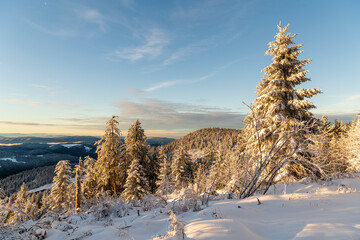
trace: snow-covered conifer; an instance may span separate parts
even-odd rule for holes
[[[84,194],[85,198],[90,199],[92,198],[98,193],[99,189],[97,178],[98,174],[96,172],[95,166],[96,160],[88,156],[86,157],[85,157],[82,164],[84,173],[83,174],[85,178],[85,179],[82,184],[82,190]]]
[[[63,210],[68,210],[70,207],[72,203],[72,193],[71,184],[72,186],[71,177],[71,170],[69,162],[70,161],[64,160],[58,162],[56,166],[55,171],[56,176],[53,179],[53,186],[52,186],[49,198],[50,202],[50,206],[51,210],[56,210],[54,211]]]
[[[16,196],[15,202],[15,206],[16,205],[20,207],[24,206],[26,202],[28,197],[28,193],[27,192],[28,190],[24,181],[23,184],[22,184],[20,189]]]
[[[174,186],[176,190],[180,190],[185,187],[190,183],[191,179],[192,172],[191,165],[191,160],[190,156],[187,151],[183,145],[180,145],[175,151],[172,161],[171,169],[172,169],[171,175],[172,175]]]
[[[150,192],[149,183],[149,178],[151,169],[149,168],[150,164],[150,160],[148,156],[148,146],[146,142],[146,137],[144,131],[141,127],[141,124],[137,119],[134,124],[129,127],[128,133],[125,139],[126,145],[126,152],[128,161],[130,165],[128,170],[128,174],[125,185],[124,192],[123,192],[127,202],[134,199],[138,200]]]
[[[128,131],[127,135],[125,139],[126,147],[126,152],[129,164],[130,165],[133,160],[137,159],[144,169],[143,170],[149,182],[150,180],[150,176],[154,170],[153,168],[152,170],[152,164],[150,163],[150,159],[148,155],[149,149],[149,147],[147,143],[147,138],[145,134],[138,119],[130,127]]]
[[[216,152],[215,156],[215,160],[212,165],[210,171],[210,180],[211,182],[214,178],[215,180],[215,184],[214,188],[216,189],[220,189],[224,187],[227,183],[226,181],[229,177],[229,173],[226,172],[226,164],[225,159],[223,153],[221,149],[218,149]]]
[[[359,115],[357,120],[352,123],[350,128],[348,132],[348,136],[346,140],[345,138],[344,144],[345,143],[346,154],[349,162],[350,168],[353,171],[360,171],[360,115]]]
[[[15,199],[14,199],[13,203],[10,203],[11,200],[9,198],[9,205],[8,205],[12,212],[11,213],[8,220],[11,223],[18,221],[24,221],[29,220],[29,216],[25,211],[25,207],[28,200],[28,194],[27,192],[28,190],[24,182],[23,183],[20,189],[16,195]]]
[[[98,158],[95,164],[95,171],[98,188],[102,191],[109,193],[111,195],[115,195],[121,192],[126,178],[126,168],[125,163],[123,158],[122,160],[121,152],[123,145],[122,141],[120,139],[121,132],[118,128],[118,121],[116,120],[117,116],[112,116],[108,122],[106,128],[104,136],[100,140],[96,142],[97,147],[96,152],[98,154]]]
[[[132,160],[132,161],[128,171],[128,176],[125,184],[125,188],[123,192],[124,197],[126,202],[129,202],[133,200],[138,201],[136,200],[141,200],[145,195],[149,193],[149,189],[146,177],[139,159],[136,158]]]
[[[284,137],[290,130],[296,128],[300,129],[299,125],[317,122],[313,115],[309,110],[315,107],[313,103],[306,99],[321,92],[319,88],[308,89],[296,88],[299,85],[310,80],[306,75],[308,71],[302,68],[311,61],[309,59],[303,60],[298,60],[298,56],[304,51],[301,50],[302,44],[294,45],[293,39],[297,34],[292,35],[288,33],[289,25],[282,27],[278,25],[279,32],[275,35],[275,40],[269,43],[270,49],[266,50],[266,55],[273,55],[273,62],[267,67],[263,69],[264,75],[263,79],[257,86],[256,98],[249,114],[245,121],[245,127],[243,131],[246,135],[246,149],[247,157],[251,157],[255,161],[259,161],[261,153],[267,154],[273,146],[273,143]],[[287,135],[287,139],[286,143],[278,153],[277,157],[291,152],[297,146],[302,145],[294,158],[297,159],[309,155],[305,146],[307,142],[307,131],[300,130],[291,136]],[[298,171],[292,173],[301,177],[305,170],[303,166],[298,166]],[[315,127],[309,131],[317,131]]]
[[[171,192],[172,189],[171,178],[170,179],[171,171],[170,162],[169,162],[166,154],[163,147],[160,147],[159,154],[159,159],[161,164],[160,167],[160,172],[158,178],[157,184],[158,186],[157,193],[162,194],[160,195],[165,195]]]

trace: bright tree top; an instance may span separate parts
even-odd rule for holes
[[[274,121],[280,121],[294,119],[305,121],[312,117],[312,115],[308,110],[315,107],[312,102],[305,99],[321,92],[320,88],[306,89],[294,89],[297,85],[311,80],[305,76],[309,72],[303,69],[304,66],[310,62],[310,59],[302,60],[297,60],[298,56],[304,51],[300,50],[303,44],[295,45],[292,39],[297,35],[296,34],[292,35],[290,33],[286,33],[289,28],[289,24],[285,27],[278,26],[279,32],[275,35],[276,40],[269,43],[270,48],[266,51],[265,55],[273,55],[273,62],[261,71],[265,73],[264,77],[257,87],[256,98],[255,103],[256,105],[254,110],[258,113],[264,114],[264,117],[272,117]]]

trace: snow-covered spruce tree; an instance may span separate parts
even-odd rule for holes
[[[192,179],[191,159],[189,154],[185,147],[181,144],[175,151],[174,155],[173,156],[171,168],[172,172],[171,171],[172,180],[174,183],[175,190],[180,190],[183,188],[187,187],[190,183]]]
[[[86,199],[90,199],[94,197],[99,191],[99,187],[97,183],[97,178],[98,174],[96,172],[95,166],[96,160],[88,156],[86,157],[85,157],[82,164],[83,166],[83,174],[85,178],[85,179],[82,184],[82,190]]]
[[[337,120],[332,124],[325,115],[321,119],[319,129],[319,134],[315,136],[314,140],[316,144],[310,145],[311,152],[316,153],[312,160],[318,165],[322,167],[323,171],[328,174],[337,173],[346,171],[349,165],[347,160],[346,151],[343,146],[344,145],[343,140],[348,138],[344,138],[346,130],[344,125],[341,121]]]
[[[34,200],[34,198],[28,198],[24,206],[22,206],[22,208],[27,215],[31,218],[34,219],[37,215],[39,209]]]
[[[216,152],[215,156],[215,160],[212,165],[210,171],[210,181],[214,181],[214,189],[220,189],[224,188],[227,183],[227,181],[229,177],[229,172],[226,171],[226,165],[227,163],[224,157],[223,150],[219,148]]]
[[[118,121],[116,120],[117,116],[112,116],[106,125],[105,133],[100,140],[95,143],[97,146],[96,153],[98,154],[98,158],[95,164],[95,171],[98,188],[102,191],[107,193],[111,196],[119,194],[123,189],[126,177],[126,172],[127,166],[125,162],[121,155],[121,151],[123,147],[123,143],[120,139],[121,132],[118,128]]]
[[[141,164],[139,159],[135,158],[136,159],[133,159],[130,165],[128,172],[128,176],[125,184],[125,188],[123,192],[124,197],[126,202],[135,201],[135,202],[142,199],[143,197],[149,193],[149,188],[147,180],[145,176],[144,169]]]
[[[346,153],[350,167],[350,171],[355,171],[359,172],[360,170],[360,113],[357,120],[353,121],[350,128],[348,132],[348,135],[346,139],[344,139],[345,147],[347,154]]]
[[[23,183],[20,189],[16,195],[15,199],[13,203],[11,203],[12,199],[9,199],[9,201],[8,208],[9,206],[11,212],[8,217],[8,221],[9,223],[13,223],[17,221],[25,221],[30,219],[29,215],[26,213],[24,208],[28,200],[28,194],[27,192],[28,190],[24,182]]]
[[[128,161],[130,165],[127,174],[128,174],[125,185],[123,194],[124,194],[126,201],[135,200],[140,200],[144,196],[150,192],[149,181],[150,171],[153,170],[149,168],[150,164],[150,160],[148,156],[148,146],[146,142],[146,137],[139,121],[137,119],[134,124],[129,127],[128,133],[125,139],[126,145],[126,153]]]
[[[309,110],[316,107],[312,103],[306,99],[321,92],[320,88],[306,89],[297,89],[294,87],[311,80],[306,77],[307,71],[302,68],[311,61],[309,59],[298,61],[298,56],[304,51],[300,50],[302,44],[298,45],[294,45],[293,39],[297,34],[292,35],[287,33],[289,26],[284,27],[278,26],[279,32],[275,35],[276,40],[269,43],[270,48],[266,51],[265,55],[273,55],[273,62],[267,67],[263,69],[264,75],[263,79],[257,86],[256,98],[250,112],[244,121],[245,126],[243,131],[247,140],[245,152],[245,158],[251,158],[251,166],[261,159],[261,154],[265,154],[271,150],[273,143],[284,137],[285,133],[287,139],[286,143],[282,148],[273,158],[274,165],[277,158],[287,154],[301,145],[302,147],[296,151],[296,156],[293,156],[294,160],[287,167],[288,171],[287,175],[292,175],[299,178],[304,176],[309,170],[307,164],[298,164],[300,158],[305,158],[309,159],[310,155],[306,146],[306,142],[310,142],[307,137],[308,132],[316,131],[316,124],[317,121]],[[311,129],[304,127],[300,127],[300,125],[308,125],[315,126]],[[298,129],[296,133],[291,129]]]
[[[161,145],[159,152],[159,159],[161,164],[160,166],[160,170],[157,182],[156,182],[158,186],[157,191],[158,194],[164,195],[168,194],[172,192],[172,185],[170,176],[171,174],[171,170],[170,163],[168,160],[166,153],[165,154],[164,149]]]
[[[49,196],[50,206],[51,210],[56,211],[69,210],[72,204],[72,192],[71,185],[72,187],[71,176],[71,168],[68,160],[63,160],[58,162],[55,168],[55,176],[53,179],[53,185]]]

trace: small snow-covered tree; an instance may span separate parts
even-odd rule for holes
[[[34,203],[34,198],[27,198],[27,200],[25,204],[22,208],[23,208],[25,213],[30,217],[33,219],[37,216],[38,208],[35,202]]]
[[[169,226],[169,231],[167,232],[167,236],[171,237],[175,240],[184,240],[186,235],[185,234],[185,226],[184,222],[183,222],[177,218],[176,214],[169,208],[168,209],[169,213],[170,211],[170,215],[169,219],[171,220],[171,224]]]
[[[130,166],[127,172],[128,175],[126,181],[124,189],[124,194],[126,201],[137,200],[142,199],[144,195],[148,194],[150,191],[149,182],[149,178],[151,169],[149,169],[150,161],[148,154],[148,146],[146,142],[146,137],[144,131],[141,127],[141,124],[137,119],[134,124],[129,127],[128,133],[125,139],[126,145],[126,152],[128,161]]]
[[[171,167],[172,171],[171,173],[174,184],[175,189],[177,190],[181,190],[181,189],[186,187],[191,181],[192,170],[191,167],[191,160],[190,156],[187,151],[183,145],[181,145],[176,149],[174,154],[173,156],[172,163]]]
[[[53,179],[53,186],[52,186],[49,198],[50,202],[50,206],[51,210],[57,211],[62,210],[69,210],[70,207],[72,203],[72,192],[71,185],[72,187],[71,176],[71,170],[69,162],[70,161],[64,160],[58,162],[55,168],[55,176]]]
[[[96,171],[95,166],[96,160],[88,156],[84,158],[82,165],[83,170],[83,174],[85,179],[82,184],[82,190],[84,194],[85,198],[90,199],[94,197],[99,191],[98,181],[97,178],[99,175]]]
[[[25,211],[25,207],[28,200],[28,194],[27,192],[28,190],[25,183],[23,182],[19,191],[18,191],[14,200],[10,199],[9,198],[8,208],[9,206],[11,212],[10,213],[8,217],[7,221],[11,223],[18,221],[25,221],[30,219],[30,217]]]
[[[28,193],[27,192],[28,190],[24,181],[23,184],[22,184],[20,189],[16,196],[15,203],[16,205],[22,207],[20,206],[24,206],[26,202],[28,197]]]
[[[344,140],[346,152],[347,152],[347,156],[350,167],[351,170],[359,172],[360,170],[360,115],[359,113],[358,119],[353,122],[350,127],[347,138]]]
[[[141,161],[136,158],[132,160],[132,161],[128,171],[128,176],[125,184],[125,188],[123,192],[124,197],[126,202],[141,200],[145,195],[149,193],[149,189],[146,177],[142,166],[140,162]]]
[[[157,193],[164,195],[169,194],[172,190],[172,185],[170,175],[171,177],[171,170],[170,163],[168,160],[166,153],[165,154],[164,149],[161,145],[159,153],[160,167],[160,172],[158,177],[158,181],[156,182],[158,186]]]
[[[107,192],[111,195],[116,195],[122,191],[125,182],[126,176],[126,171],[127,167],[121,155],[121,151],[123,147],[123,143],[120,139],[121,132],[118,128],[118,121],[116,120],[117,116],[112,116],[108,122],[106,128],[104,136],[100,140],[96,142],[97,147],[96,152],[98,154],[98,158],[95,164],[95,171],[98,188],[103,192]]]
[[[251,158],[253,162],[251,165],[254,166],[259,159],[261,154],[270,151],[274,143],[279,139],[284,138],[284,134],[294,128],[299,130],[294,134],[285,136],[290,138],[274,158],[289,154],[294,149],[294,145],[301,145],[303,148],[295,153],[294,159],[305,158],[309,159],[311,157],[305,144],[312,144],[307,137],[309,133],[317,131],[317,125],[312,123],[317,121],[309,110],[315,108],[314,104],[306,99],[311,97],[321,92],[320,88],[306,89],[296,89],[296,86],[311,80],[306,75],[308,71],[302,68],[311,61],[309,59],[303,60],[298,59],[299,55],[303,52],[301,49],[302,45],[294,45],[293,39],[297,34],[292,35],[288,33],[289,25],[284,27],[278,25],[279,32],[275,35],[275,40],[269,43],[270,49],[266,50],[266,55],[273,55],[273,62],[267,67],[263,69],[264,75],[263,79],[257,86],[256,98],[250,112],[245,120],[245,125],[243,132],[247,140],[245,150],[246,158]],[[309,170],[307,165],[295,163],[290,161],[288,164],[288,174],[298,177],[303,177]],[[296,127],[300,125],[314,126],[311,132],[309,128]],[[263,143],[259,147],[259,140]]]
[[[149,146],[147,143],[147,138],[138,119],[130,127],[127,134],[125,139],[126,147],[126,152],[129,165],[131,164],[134,159],[137,159],[143,168],[143,170],[148,181],[148,182],[152,182],[151,176],[154,171],[153,166],[148,155],[149,150]]]
[[[216,152],[215,157],[215,159],[211,167],[210,172],[210,181],[216,180],[214,181],[215,185],[214,188],[216,189],[220,189],[224,187],[225,187],[230,176],[229,172],[226,165],[228,163],[224,157],[223,150],[219,148]]]
[[[320,122],[319,129],[319,134],[314,136],[314,142],[316,143],[309,146],[310,151],[314,153],[313,162],[321,166],[324,171],[328,174],[337,173],[346,171],[349,165],[347,161],[346,151],[344,148],[344,144],[343,140],[347,138],[345,126],[342,122],[337,120],[332,124],[328,120],[327,116],[323,116]]]

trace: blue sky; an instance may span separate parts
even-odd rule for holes
[[[261,70],[271,63],[271,57],[264,55],[277,30],[276,26],[280,21],[284,24],[290,23],[290,33],[299,33],[294,42],[304,44],[301,59],[311,58],[312,62],[306,68],[311,72],[307,75],[313,80],[300,87],[320,87],[324,93],[311,99],[318,108],[313,113],[329,115],[333,118],[352,119],[360,109],[360,80],[358,76],[360,47],[358,43],[360,38],[360,1],[285,1],[239,1],[199,1],[150,1],[142,0],[94,1],[11,1],[2,0],[0,6],[0,133],[38,133],[76,135],[101,135],[107,120],[113,115],[119,115],[120,129],[125,133],[132,122],[139,118],[148,136],[165,136],[178,137],[197,129],[205,127],[220,127],[241,128],[243,117],[248,111],[242,102],[251,103],[255,97],[255,88],[262,76]]]

